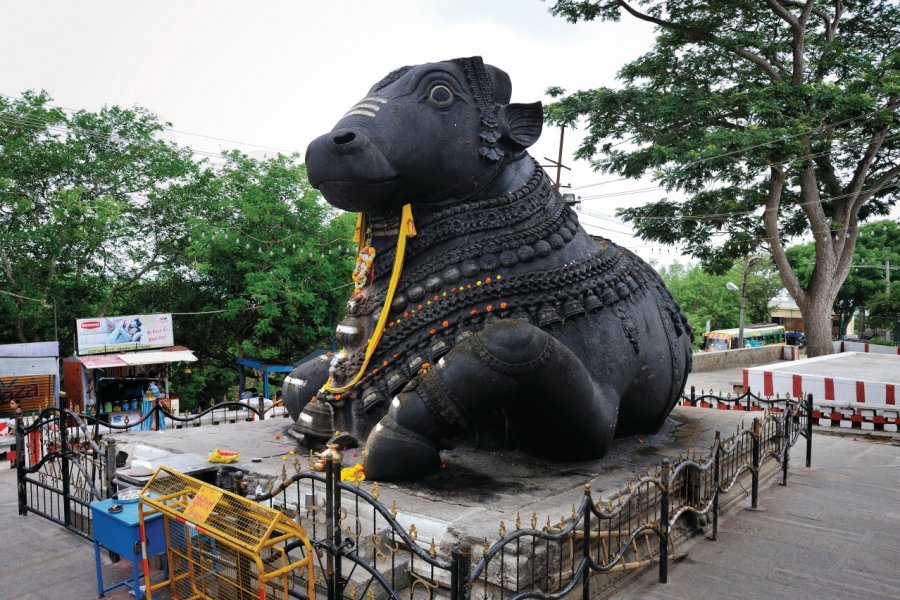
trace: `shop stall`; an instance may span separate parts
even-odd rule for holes
[[[239,399],[246,400],[256,396],[257,390],[249,391],[246,386],[246,380],[248,373],[262,383],[262,393],[265,399],[273,399],[269,388],[270,384],[269,379],[270,374],[279,373],[289,373],[302,364],[327,352],[323,349],[318,349],[311,352],[296,362],[287,365],[270,363],[258,358],[242,357],[237,359],[239,384]]]
[[[168,383],[174,365],[197,361],[192,351],[182,346],[175,346],[170,315],[155,314],[78,320],[76,324],[77,338],[76,355],[63,360],[64,389],[72,405],[97,415],[100,421],[118,425],[134,423],[140,420],[142,404],[151,381],[156,383],[161,393],[160,401],[171,412],[179,412],[179,399]]]
[[[11,460],[14,456],[16,438],[15,431],[15,409],[20,409],[26,414],[35,414],[46,408],[59,406],[59,343],[54,341],[47,342],[0,345],[0,457]],[[33,461],[40,460],[40,441],[29,437],[27,444]]]
[[[10,412],[9,403],[13,401],[26,413],[37,412],[47,407],[58,406],[59,388],[58,376],[59,370],[59,343],[55,341],[45,342],[0,345],[0,400],[0,414]]]

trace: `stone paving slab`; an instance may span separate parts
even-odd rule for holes
[[[590,483],[594,498],[599,494],[607,497],[622,488],[639,471],[659,466],[664,458],[674,459],[689,450],[706,451],[712,445],[717,429],[726,437],[741,427],[749,428],[758,414],[677,407],[658,434],[617,440],[605,458],[589,461],[564,462],[540,460],[514,451],[480,449],[467,445],[442,453],[446,467],[439,473],[416,483],[382,484],[380,500],[389,506],[395,501],[400,509],[400,522],[406,526],[414,523],[423,539],[434,538],[440,547],[449,548],[462,539],[495,540],[500,520],[511,523],[519,514],[526,523],[534,512],[542,525],[548,517],[555,523],[583,500],[585,483]],[[135,432],[116,434],[117,446],[133,455],[146,446],[169,452],[205,455],[217,447],[242,453],[240,460],[232,465],[250,472],[253,477],[277,478],[283,468],[291,475],[295,460],[304,468],[308,467],[309,459],[286,433],[290,421],[278,419],[181,429],[168,429],[164,432]],[[359,451],[345,452],[345,465],[360,462]],[[363,482],[362,488],[371,491],[371,483]]]
[[[855,353],[849,352],[829,355],[810,359],[780,363],[757,368],[773,371],[784,371],[792,373],[836,377],[859,380],[893,383],[900,383],[900,357],[892,355],[868,353]]]

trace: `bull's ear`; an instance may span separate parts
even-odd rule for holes
[[[542,103],[538,101],[530,104],[523,104],[513,103],[502,106],[499,115],[503,134],[512,145],[522,149],[528,148],[538,140],[542,131],[543,119]]]

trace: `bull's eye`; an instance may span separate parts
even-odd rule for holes
[[[448,107],[453,101],[454,97],[452,91],[445,85],[441,84],[437,84],[430,89],[428,98],[431,103],[440,108]]]

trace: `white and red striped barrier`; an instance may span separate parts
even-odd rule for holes
[[[834,344],[835,353],[856,352],[895,355],[900,356],[900,347],[872,344],[865,342],[836,341]]]
[[[822,374],[798,373],[778,369],[780,364],[743,369],[743,390],[750,389],[764,396],[786,396],[798,397],[813,394],[815,409],[812,417],[818,419],[818,425],[897,432],[900,424],[900,385],[888,382],[859,379],[852,376],[831,376]],[[840,355],[831,355],[806,360],[801,362],[819,362],[840,359]],[[895,365],[885,367],[896,373],[900,373],[900,356]],[[836,362],[832,373],[840,373],[840,367]]]

